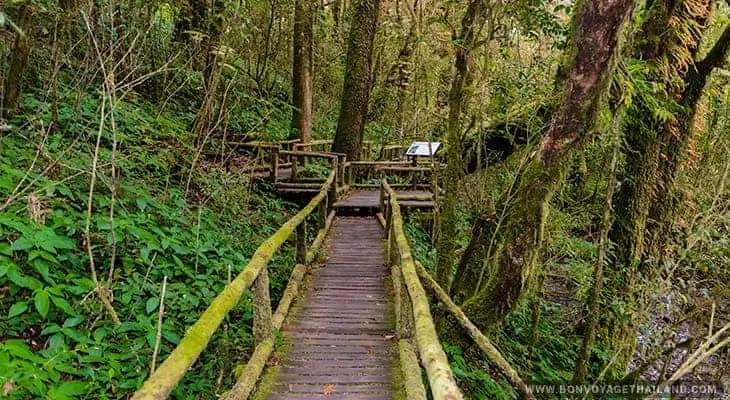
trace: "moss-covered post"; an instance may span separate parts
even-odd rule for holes
[[[318,224],[319,229],[324,229],[326,222],[329,210],[328,201],[328,195],[326,194],[323,200],[319,203],[318,208],[319,219]]]
[[[390,242],[392,242],[392,238],[393,238],[392,231],[392,208],[390,207],[389,200],[390,195],[386,193],[384,212],[385,211],[386,222],[386,226],[385,228],[388,233],[388,237]],[[389,260],[392,262],[392,259]]]
[[[257,380],[264,368],[269,357],[273,351],[274,347],[274,342],[273,338],[269,338],[257,346],[245,368],[238,380],[229,393],[222,398],[225,400],[244,400],[248,399],[255,386]]]
[[[305,219],[296,227],[296,262],[302,264],[306,263],[306,254],[307,250],[306,243],[306,228],[307,224]]]
[[[402,304],[402,311],[408,307],[413,313],[415,340],[422,364],[427,372],[432,394],[434,399],[441,399],[458,400],[463,398],[449,365],[447,357],[443,350],[434,325],[427,296],[420,282],[406,236],[403,230],[403,221],[396,198],[391,194],[391,205],[393,216],[393,232],[394,240],[398,248],[402,277],[411,302],[409,307]]]
[[[400,338],[412,338],[414,330],[414,318],[412,305],[408,290],[403,279],[402,270],[402,266],[397,265],[398,273],[400,278],[398,282],[400,286],[399,292],[401,297],[399,301],[401,305],[401,317],[398,334]]]
[[[253,330],[255,343],[260,344],[265,340],[271,338],[272,334],[272,316],[269,286],[268,268],[265,265],[261,270],[253,284]]]
[[[346,184],[345,169],[347,158],[345,155],[338,155],[337,157],[338,163],[337,176],[337,180],[339,185],[343,186]]]
[[[290,155],[291,163],[291,179],[292,183],[297,181],[298,167],[298,159],[297,155],[293,154]]]
[[[330,186],[329,195],[333,206],[337,202],[338,198],[338,189],[337,191],[338,186],[337,182],[338,180],[336,175]],[[332,171],[338,171],[338,160],[336,157],[331,160],[332,164],[331,165]],[[337,174],[337,172],[334,173]]]
[[[423,400],[427,399],[426,389],[425,389],[421,375],[421,369],[418,361],[418,357],[411,343],[407,340],[400,339],[398,343],[399,354],[400,358],[401,370],[403,374],[403,383],[407,400]]]
[[[270,177],[275,183],[278,177],[279,161],[279,147],[274,147],[270,149],[270,159],[271,157],[270,163],[271,169],[270,173],[271,173]]]

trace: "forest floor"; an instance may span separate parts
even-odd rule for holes
[[[191,161],[194,141],[189,129],[193,115],[174,109],[161,113],[151,104],[141,101],[120,102],[115,111],[115,127],[98,128],[99,99],[89,93],[75,102],[76,91],[67,91],[59,109],[59,128],[52,132],[47,127],[52,115],[46,103],[38,103],[41,93],[23,96],[20,113],[5,126],[0,143],[0,299],[0,381],[4,384],[3,394],[10,399],[45,398],[125,398],[148,377],[153,352],[163,278],[168,277],[158,360],[163,360],[231,276],[240,272],[259,243],[272,234],[298,207],[278,199],[272,187],[255,184],[247,175],[234,172],[250,159],[232,159],[231,168],[209,161],[202,162],[191,177],[183,166]],[[236,360],[245,360],[253,347],[249,294],[226,318],[199,361],[173,394],[174,398],[214,398],[231,387]],[[270,263],[272,296],[276,302],[293,265],[293,252],[287,246]],[[121,324],[115,325],[100,303],[98,293],[100,285],[111,290],[112,303]],[[86,240],[90,241],[98,283],[92,278]],[[92,175],[96,184],[89,197]]]

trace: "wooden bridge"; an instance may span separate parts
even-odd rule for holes
[[[310,149],[282,149],[282,144],[266,144],[253,146],[269,159],[261,168],[284,195],[308,196],[307,204],[259,247],[241,273],[217,296],[168,357],[135,394],[133,400],[158,400],[166,398],[197,359],[227,314],[238,302],[246,290],[253,289],[253,331],[256,347],[234,386],[224,395],[225,400],[258,399],[426,399],[428,391],[435,400],[462,398],[437,335],[422,282],[436,294],[509,381],[527,398],[531,397],[517,374],[469,321],[414,259],[403,226],[402,208],[429,210],[434,206],[434,197],[424,179],[436,166],[405,165],[393,160],[347,162],[343,155]],[[268,264],[272,257],[291,237],[296,251],[296,263],[282,297],[273,309],[269,292]],[[301,165],[315,160],[328,163],[329,173],[323,182],[299,176]],[[390,173],[407,174],[409,179],[399,179],[397,184],[389,182]],[[317,230],[316,238],[308,244],[307,229],[313,223]],[[275,331],[281,332],[284,344],[275,351]],[[422,381],[422,371],[428,378]]]

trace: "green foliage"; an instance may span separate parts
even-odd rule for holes
[[[309,160],[300,173],[297,173],[303,178],[308,178],[326,180],[331,170],[331,163],[327,160],[313,159],[315,160]]]
[[[103,168],[92,201],[91,236],[95,267],[102,283],[112,269],[113,304],[123,324],[115,327],[103,311],[90,274],[84,239],[89,174],[75,172],[88,170],[91,161],[89,153],[98,124],[99,100],[86,94],[78,110],[72,110],[72,91],[60,90],[69,101],[59,104],[59,122],[65,130],[42,141],[31,140],[43,134],[36,128],[48,122],[51,110],[34,95],[24,95],[17,121],[20,129],[0,139],[0,196],[6,200],[18,186],[20,192],[0,214],[0,330],[3,341],[0,348],[0,385],[6,385],[9,399],[40,398],[52,399],[95,398],[124,398],[147,377],[155,338],[160,286],[165,275],[168,282],[159,358],[163,360],[226,282],[229,271],[235,276],[246,264],[258,243],[269,235],[286,219],[288,205],[265,194],[252,192],[248,179],[222,180],[220,172],[204,172],[197,179],[209,202],[195,205],[179,190],[179,166],[188,155],[186,116],[169,112],[159,115],[153,106],[143,101],[121,102],[115,111],[118,179],[112,187]],[[229,383],[232,360],[252,349],[250,301],[245,300],[232,311],[191,375],[174,393],[175,398],[213,398],[218,388],[215,381],[223,373]],[[286,250],[271,262],[272,290],[275,301],[281,293],[293,264],[291,251]],[[58,160],[48,174],[34,157],[38,145],[49,160]],[[100,153],[100,165],[108,165],[112,155],[107,146]],[[102,133],[102,145],[110,144],[112,132],[107,129]],[[30,212],[35,201],[39,209]]]
[[[495,375],[491,374],[487,364],[481,362],[475,366],[473,362],[467,362],[460,347],[449,344],[444,344],[444,350],[449,358],[451,368],[460,385],[466,389],[464,391],[467,398],[475,400],[497,399],[504,400],[518,398],[507,382],[495,379]]]

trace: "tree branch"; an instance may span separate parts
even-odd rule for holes
[[[687,85],[684,91],[682,98],[684,105],[693,108],[701,95],[709,75],[714,68],[722,66],[726,59],[730,48],[730,24],[725,26],[723,33],[703,59],[695,63],[695,68],[689,71],[686,79]]]

